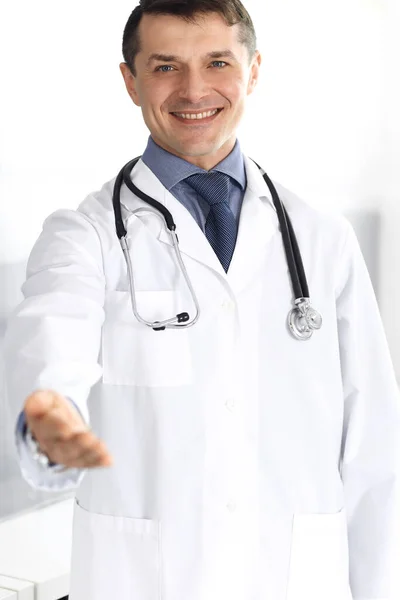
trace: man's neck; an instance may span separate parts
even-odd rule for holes
[[[151,135],[152,138],[155,143],[166,151],[186,161],[207,171],[209,171],[224,160],[232,151],[234,149],[236,142],[236,137],[227,141],[216,153],[209,155],[183,155],[179,153],[174,149],[170,147]]]

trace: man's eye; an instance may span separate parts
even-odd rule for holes
[[[158,67],[154,70],[164,72],[170,72],[168,71],[160,71],[163,69],[174,68],[170,65],[162,65]]]
[[[223,61],[213,61],[212,65],[213,63],[213,65],[217,64],[222,65],[227,65],[227,63]]]

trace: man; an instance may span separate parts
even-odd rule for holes
[[[147,148],[129,176],[136,187],[168,209],[175,220],[183,263],[199,304],[199,318],[192,327],[154,331],[134,316],[127,263],[116,234],[112,198],[115,179],[85,199],[76,211],[60,209],[48,218],[30,256],[23,292],[25,298],[10,320],[6,340],[9,395],[24,408],[16,430],[22,473],[33,486],[44,490],[78,486],[74,511],[70,600],[104,600],[109,597],[144,600],[389,600],[398,472],[399,407],[397,386],[371,283],[354,234],[346,220],[315,210],[276,183],[277,191],[293,223],[315,307],[323,314],[323,326],[306,341],[295,340],[285,323],[294,300],[279,224],[269,188],[257,166],[242,153],[235,133],[243,113],[246,99],[256,86],[261,60],[251,19],[239,0],[147,1],[133,11],[124,31],[122,74],[130,97],[141,110],[151,134]],[[144,201],[123,185],[120,200],[134,278],[137,313],[148,322],[161,321],[186,310],[193,320],[197,308],[165,228]],[[48,465],[32,457],[35,440]]]

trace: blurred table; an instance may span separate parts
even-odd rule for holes
[[[72,537],[72,525],[74,497],[46,507],[41,508],[0,523],[0,591],[0,600],[4,598],[12,600],[59,600],[69,595],[70,568]]]

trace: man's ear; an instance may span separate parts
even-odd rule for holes
[[[127,63],[124,62],[119,65],[125,84],[127,90],[129,95],[134,103],[138,106],[140,106],[139,98],[136,87],[136,79],[133,75]]]
[[[250,95],[254,90],[257,84],[259,78],[259,74],[260,68],[262,61],[262,57],[259,51],[257,50],[252,61],[250,72],[250,76],[248,85],[247,94]]]

